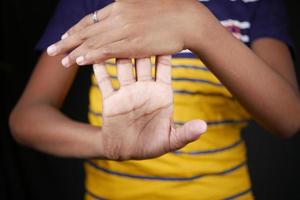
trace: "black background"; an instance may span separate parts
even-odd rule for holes
[[[57,0],[2,0],[0,10],[0,41],[0,89],[1,93],[0,106],[0,200],[42,200],[63,199],[82,200],[84,191],[84,177],[82,160],[64,159],[43,154],[16,144],[10,134],[8,127],[8,116],[20,95],[29,77],[38,56],[33,50],[35,45],[42,33],[55,7]],[[248,147],[249,166],[255,197],[259,200],[277,200],[300,199],[300,155],[300,140],[299,135],[289,140],[280,139],[263,130],[254,123],[242,133]],[[63,111],[75,119],[86,121],[86,114],[88,102],[89,68],[81,68],[79,74],[63,107]],[[300,25],[297,19],[300,6],[297,1],[286,1],[289,16],[290,30],[296,46],[296,69],[299,78],[300,34]]]

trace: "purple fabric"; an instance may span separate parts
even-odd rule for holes
[[[274,38],[282,41],[292,47],[292,43],[288,34],[287,19],[285,8],[281,0],[199,0],[210,9],[221,22],[225,26],[246,44],[249,45],[256,39],[264,37]],[[75,24],[86,15],[96,10],[100,9],[113,2],[113,0],[61,0],[58,5],[56,10],[45,31],[44,34],[38,43],[36,47],[37,50],[44,50],[51,44],[59,40],[62,34],[66,32],[71,26]]]
[[[282,1],[283,0],[262,0],[259,4],[254,16],[253,17],[253,25],[251,30],[250,33],[251,40],[253,41],[259,38],[265,37],[269,37],[277,39],[283,41],[289,45],[291,47],[293,46],[290,38],[288,32],[288,26],[287,15],[285,11],[285,7]]]

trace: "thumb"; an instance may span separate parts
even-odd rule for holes
[[[207,123],[201,120],[194,120],[186,123],[182,126],[176,129],[172,128],[170,135],[170,151],[174,151],[179,149],[183,147],[189,143],[194,141],[198,139],[199,138],[201,134],[205,132],[207,128]]]

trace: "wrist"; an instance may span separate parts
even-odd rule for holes
[[[94,129],[92,137],[90,137],[90,147],[92,151],[92,156],[93,158],[102,159],[107,159],[107,157],[105,153],[105,149],[103,136],[101,128],[97,127],[93,127]]]
[[[117,138],[113,138],[101,129],[97,127],[97,132],[96,130],[95,136],[92,143],[93,143],[93,145],[94,157],[98,159],[111,160],[126,160],[130,158],[125,157],[126,152],[122,152],[120,148],[119,149],[120,146],[118,140],[115,139]]]
[[[198,2],[195,2],[198,4],[194,6],[193,14],[190,15],[188,21],[188,27],[185,32],[184,39],[184,44],[185,49],[188,49],[194,52],[201,52],[203,48],[204,49],[206,48],[207,44],[211,42],[218,34],[218,30],[221,25],[214,15],[202,4]]]

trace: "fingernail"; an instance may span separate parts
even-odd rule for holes
[[[84,65],[84,58],[85,57],[81,56],[76,59],[76,63],[79,65]]]
[[[200,122],[202,123],[199,123],[200,127],[199,125],[199,130],[203,133],[207,131],[207,123],[206,122],[201,120]]]
[[[61,38],[62,40],[67,38],[68,37],[68,33],[64,33],[66,34],[63,34]]]
[[[69,59],[70,58],[67,57],[63,58],[62,62],[61,62],[64,67],[69,67]]]
[[[57,48],[55,45],[52,45],[48,47],[47,50],[48,55],[52,56],[56,54]]]

